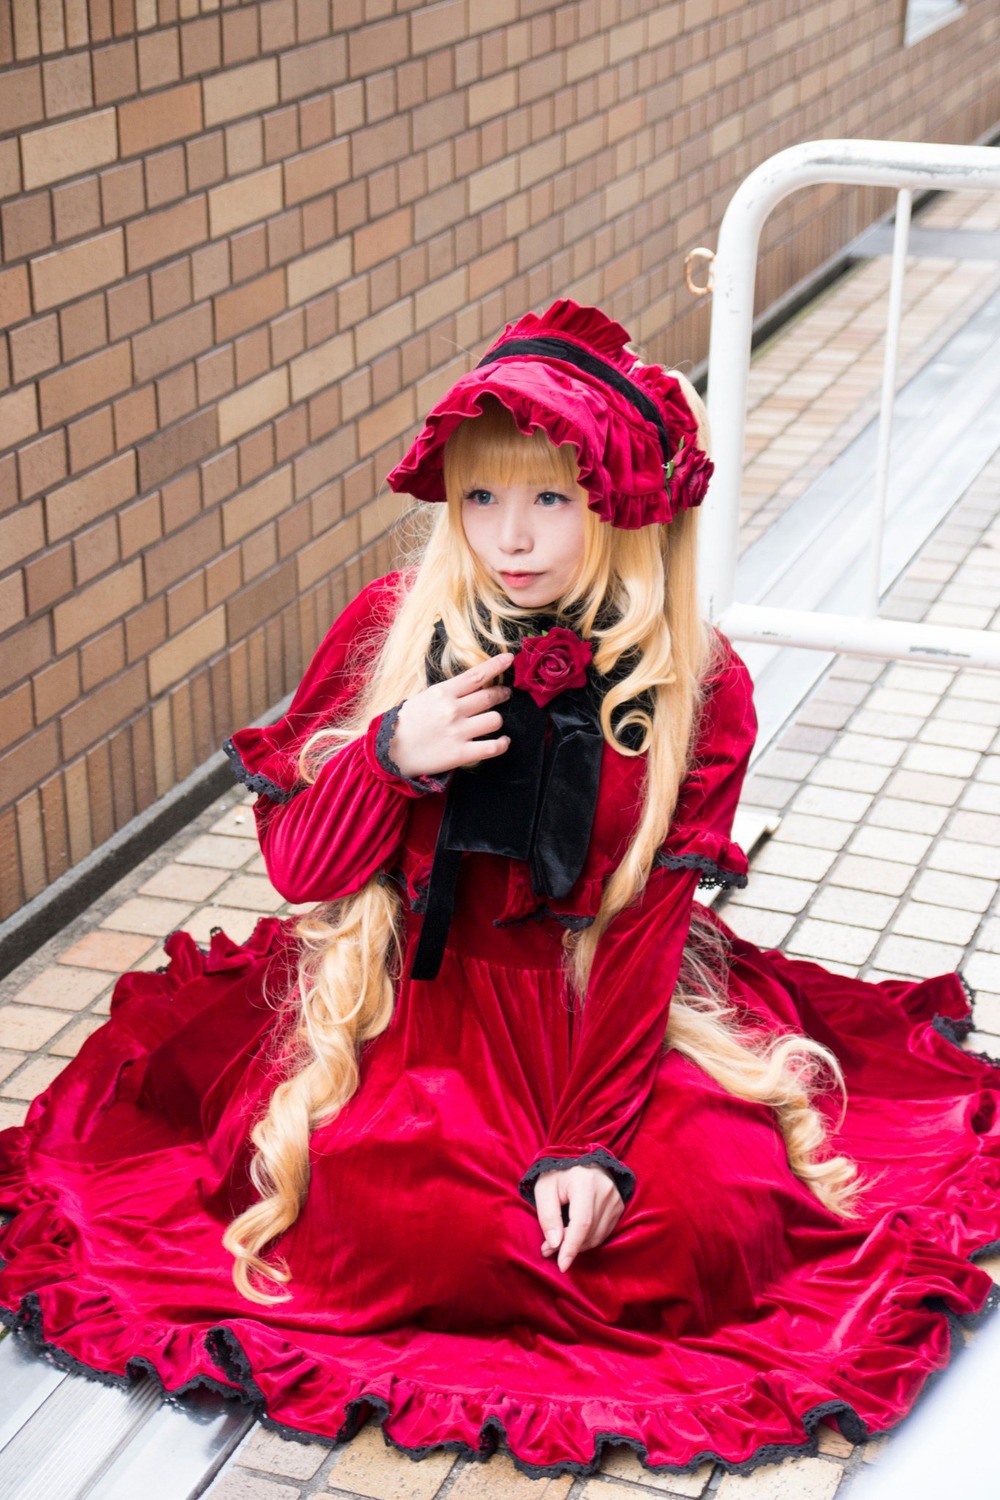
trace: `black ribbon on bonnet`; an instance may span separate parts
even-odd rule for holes
[[[511,744],[502,755],[453,772],[434,855],[423,922],[411,973],[414,979],[433,980],[439,971],[452,918],[461,856],[467,852],[489,853],[527,861],[534,895],[549,899],[564,899],[580,876],[589,846],[600,781],[604,739],[600,724],[602,694],[634,666],[633,652],[623,654],[613,673],[603,677],[590,668],[586,687],[566,689],[541,709],[526,690],[515,688],[507,702],[498,706]],[[443,679],[440,662],[446,638],[439,619],[427,661],[428,686]],[[630,726],[617,732],[620,741],[638,748],[642,726]],[[652,708],[645,695],[615,711],[616,720],[637,705]],[[512,681],[510,668],[500,681]]]

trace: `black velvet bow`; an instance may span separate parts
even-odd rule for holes
[[[533,893],[542,898],[561,899],[569,893],[582,871],[589,845],[599,788],[604,738],[599,721],[603,694],[635,665],[632,652],[628,661],[620,659],[614,673],[604,676],[589,668],[586,687],[566,689],[541,709],[526,690],[515,688],[508,701],[499,707],[511,743],[503,755],[454,772],[434,854],[423,924],[412,970],[414,979],[433,979],[439,971],[452,916],[461,855],[465,852],[486,852],[527,861]],[[427,660],[428,685],[442,680],[441,659],[445,642],[443,623],[438,620]],[[552,625],[551,617],[540,623],[523,619],[513,643]],[[616,721],[638,703],[650,710],[652,702],[645,695],[615,712]],[[623,743],[636,743],[641,730],[618,732]],[[499,680],[512,684],[511,669]]]

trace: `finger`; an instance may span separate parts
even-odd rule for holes
[[[456,706],[465,714],[469,716],[487,711],[510,699],[512,689],[502,684],[483,688],[467,694],[458,699]]]
[[[453,677],[450,682],[457,690],[459,697],[478,690],[492,682],[495,677],[507,669],[515,659],[512,652],[503,652],[471,667]]]
[[[485,759],[501,755],[510,747],[510,737],[506,735],[494,740],[472,740],[461,750],[456,752],[453,763],[456,767],[473,766]]]
[[[474,738],[480,736],[491,735],[496,736],[496,732],[504,728],[504,720],[502,714],[496,711],[487,711],[469,717],[461,725],[462,734]]]
[[[564,1272],[569,1269],[578,1253],[585,1248],[593,1225],[593,1193],[587,1184],[580,1187],[571,1187],[569,1224],[565,1230],[558,1260],[559,1269]]]
[[[604,1243],[613,1233],[621,1216],[624,1206],[621,1201],[620,1196],[615,1189],[615,1196],[617,1203],[611,1201],[599,1211],[590,1235],[589,1242],[584,1248],[594,1248]]]
[[[538,1178],[535,1188],[535,1203],[537,1218],[545,1239],[543,1254],[552,1254],[562,1243],[564,1233],[560,1200],[557,1181],[554,1173],[545,1173]]]

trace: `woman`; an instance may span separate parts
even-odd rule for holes
[[[969,1012],[959,976],[868,985],[742,942],[693,899],[698,883],[745,884],[747,862],[729,834],[756,727],[747,671],[726,641],[699,621],[695,596],[695,518],[711,472],[700,402],[682,377],[638,364],[619,324],[566,300],[519,322],[436,406],[389,484],[440,506],[419,564],[369,585],[331,629],[282,722],[237,733],[226,747],[255,804],[270,879],[289,901],[319,903],[299,921],[265,919],[242,947],[217,932],[207,955],[175,933],[167,973],[122,978],[111,1019],[0,1145],[0,1204],[17,1214],[0,1240],[0,1303],[39,1341],[110,1379],[149,1369],[172,1391],[206,1380],[251,1399],[270,1426],[340,1440],[375,1413],[391,1441],[418,1456],[441,1443],[487,1453],[502,1439],[527,1472],[593,1469],[606,1442],[628,1442],[651,1467],[685,1468],[711,1455],[735,1469],[806,1447],[821,1417],[858,1439],[898,1421],[948,1351],[949,1318],[982,1309],[991,1283],[967,1258],[999,1235],[997,1071],[952,1045]]]

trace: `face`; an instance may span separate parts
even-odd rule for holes
[[[524,484],[469,488],[464,491],[460,507],[466,539],[484,570],[518,607],[537,608],[553,603],[569,589],[584,553],[586,492],[577,485],[562,489]]]

